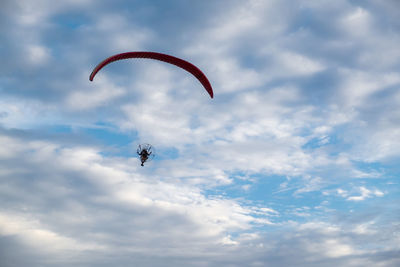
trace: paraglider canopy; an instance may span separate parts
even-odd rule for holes
[[[97,73],[105,66],[115,61],[132,58],[145,58],[157,60],[172,64],[183,69],[187,71],[197,78],[204,87],[209,94],[212,99],[213,97],[213,90],[211,85],[209,81],[205,75],[201,70],[191,63],[182,59],[170,55],[154,52],[150,52],[138,51],[136,52],[128,52],[114,55],[104,60],[97,65],[93,70],[89,78],[90,81],[92,81]]]

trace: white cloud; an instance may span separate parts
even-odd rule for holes
[[[312,177],[308,176],[307,178],[306,176],[307,181],[303,187],[295,191],[295,194],[299,194],[304,193],[316,191],[322,188],[323,179],[320,178],[322,177]]]
[[[32,100],[20,100],[15,98],[11,98],[5,97],[0,102],[0,112],[3,112],[4,116],[0,117],[0,122],[4,127],[11,128],[23,129],[30,128],[34,128],[40,125],[53,123],[59,120],[59,113],[56,107],[52,105],[46,105],[38,101]]]
[[[99,245],[94,242],[77,240],[47,229],[39,222],[35,219],[31,219],[25,214],[16,214],[0,213],[0,234],[4,236],[17,236],[33,247],[45,253],[63,253],[67,251],[72,251],[77,252],[87,250],[94,250],[92,249],[101,250],[106,249],[106,247]],[[39,242],[41,246],[38,246]]]
[[[347,191],[339,188],[338,190],[337,188],[337,193],[342,197],[347,197],[348,193]]]
[[[65,255],[69,255],[69,259],[80,259],[95,263],[99,254],[119,255],[120,261],[133,253],[150,256],[158,253],[167,259],[184,256],[190,258],[209,255],[209,264],[215,265],[223,259],[234,264],[240,264],[244,257],[251,259],[252,264],[266,262],[273,258],[281,263],[291,259],[276,254],[275,246],[286,247],[291,251],[301,249],[304,264],[316,261],[330,261],[326,259],[362,258],[371,254],[370,250],[357,248],[365,241],[359,243],[349,238],[347,227],[318,222],[292,225],[288,233],[289,224],[284,224],[279,238],[252,231],[253,226],[269,225],[269,227],[280,227],[272,221],[281,215],[277,210],[261,206],[242,206],[238,201],[217,197],[206,197],[200,189],[183,180],[161,180],[155,172],[139,167],[137,161],[118,158],[106,158],[100,155],[98,149],[87,147],[62,147],[56,143],[22,140],[12,137],[3,136],[4,141],[1,145],[6,153],[2,154],[0,164],[18,158],[18,165],[8,165],[8,172],[0,174],[0,179],[7,182],[0,187],[0,196],[8,198],[7,206],[3,206],[0,227],[3,235],[17,236],[24,245],[35,251],[40,239],[43,244],[42,249],[54,259],[65,260]],[[19,181],[24,181],[35,194],[25,194],[26,187],[20,187]],[[305,207],[298,212],[310,214],[311,208]],[[363,225],[354,228],[357,234],[362,234]],[[14,208],[13,213],[3,211],[11,204]],[[379,190],[367,190],[376,195],[380,195]],[[241,250],[241,257],[234,256]],[[242,232],[237,238],[233,235]],[[77,181],[80,186],[73,186]],[[208,251],[213,248],[214,254]]]
[[[53,252],[56,266],[109,264],[112,258],[115,266],[139,265],[144,266],[263,266],[267,264],[278,266],[397,266],[399,243],[394,207],[370,207],[367,199],[392,194],[373,178],[393,175],[383,163],[399,156],[399,94],[396,89],[400,83],[397,67],[400,56],[395,20],[367,1],[361,8],[345,1],[300,2],[276,1],[226,1],[211,10],[208,2],[194,4],[203,15],[183,21],[181,16],[171,17],[171,9],[138,2],[133,6],[117,3],[72,0],[59,2],[39,1],[35,3],[9,1],[0,13],[8,28],[3,30],[6,42],[4,71],[9,77],[0,77],[1,96],[0,107],[0,233],[0,247],[20,252],[25,247],[34,252],[42,239],[45,251]],[[48,127],[61,124],[67,127],[97,124],[110,123],[124,133],[137,133],[137,139],[152,143],[161,150],[159,159],[144,168],[139,167],[137,160],[126,156],[104,156],[109,147],[95,147],[77,140],[79,133],[49,134]],[[210,100],[201,85],[188,74],[160,64],[128,64],[103,70],[92,84],[87,80],[92,66],[110,54],[138,49],[162,49],[195,62],[209,77],[215,89],[215,98]],[[367,216],[360,210],[337,206],[334,197],[367,205]],[[67,27],[60,20],[82,18],[80,27]],[[272,194],[256,193],[263,182],[267,183]],[[304,207],[311,194],[320,205]],[[363,186],[347,187],[353,177]],[[47,266],[50,261],[35,262],[31,266]],[[171,159],[166,151],[172,148],[177,151]],[[161,21],[180,25],[169,29]],[[239,195],[233,199],[230,189]]]
[[[102,36],[102,42],[108,44],[104,46],[109,54],[107,56],[122,52],[140,50],[142,46],[153,39],[154,37],[151,31],[144,27],[137,27],[131,24],[128,17],[118,14],[109,13],[105,12],[102,16],[94,16],[95,24],[85,30],[89,34],[94,35],[90,38]]]
[[[82,90],[75,90],[68,95],[66,99],[66,103],[67,107],[73,110],[84,110],[93,109],[100,106],[108,105],[115,99],[124,95],[125,91],[124,89],[115,85],[103,76],[98,78],[94,84],[90,88],[87,86]]]
[[[375,229],[373,229],[374,223],[374,221],[366,223],[357,225],[353,230],[354,233],[361,235],[371,235],[376,234],[379,232]]]
[[[343,76],[343,84],[341,87],[341,92],[343,96],[342,100],[347,101],[343,104],[350,107],[358,107],[362,105],[369,104],[369,102],[367,98],[377,92],[385,90],[385,88],[391,86],[400,84],[400,73],[384,73],[380,74],[374,73],[374,74],[358,70],[344,69],[339,70]]]
[[[10,137],[0,139],[9,145],[2,144],[3,149],[1,156],[3,162],[18,158],[20,164],[7,167],[9,172],[1,173],[1,179],[6,180],[12,177],[16,181],[30,177],[29,184],[38,195],[27,195],[22,199],[13,199],[17,202],[26,201],[25,207],[29,210],[35,209],[34,205],[39,201],[44,208],[33,213],[25,213],[21,210],[15,210],[17,215],[6,214],[1,217],[2,227],[6,234],[24,235],[29,245],[39,242],[44,237],[49,246],[45,248],[62,253],[71,246],[80,247],[86,244],[99,242],[108,248],[120,232],[132,235],[146,233],[149,240],[161,239],[166,240],[168,233],[176,233],[175,243],[182,237],[175,228],[175,223],[182,229],[190,229],[190,233],[185,231],[188,239],[191,235],[195,240],[207,240],[212,243],[226,242],[226,233],[252,229],[253,224],[265,224],[271,221],[260,218],[253,217],[254,211],[234,200],[207,197],[195,186],[182,182],[162,182],[158,180],[149,180],[141,172],[138,162],[134,161],[136,167],[132,166],[132,160],[108,159],[101,156],[97,150],[89,147],[79,147],[63,148],[56,144],[42,141],[24,141]],[[19,196],[25,188],[18,188],[18,182],[8,183],[8,192]],[[70,179],[78,179],[80,184],[90,183],[89,187],[78,188],[70,187]],[[58,220],[70,213],[92,219],[69,219]],[[138,247],[147,246],[146,241],[132,240],[128,246]],[[118,221],[113,221],[118,217],[124,218],[125,230],[117,230]],[[78,235],[77,228],[93,229],[83,235]],[[258,210],[266,215],[274,210],[262,207]],[[30,220],[37,220],[37,226],[27,229]],[[77,207],[73,196],[79,196],[82,202]],[[96,206],[103,206],[103,213],[98,213]],[[165,225],[158,225],[159,231],[152,227],[164,221]],[[143,212],[147,216],[138,221],[135,217],[141,217]],[[108,232],[107,227],[112,227],[114,234]],[[103,235],[110,241],[101,240]],[[50,245],[54,242],[60,247]],[[170,235],[167,240],[173,241]],[[65,232],[70,233],[64,238]],[[89,248],[97,250],[96,247]]]
[[[352,201],[362,201],[368,198],[374,197],[375,196],[380,197],[384,196],[384,193],[381,191],[376,189],[373,191],[370,190],[363,186],[359,187],[360,196],[355,196],[347,197],[347,200]]]
[[[341,22],[342,26],[342,30],[347,32],[350,36],[364,37],[370,33],[371,32],[372,24],[371,19],[372,19],[368,11],[360,7],[356,7],[356,8],[343,18]]]
[[[28,56],[27,57],[30,62],[35,65],[39,65],[45,63],[49,60],[50,55],[48,50],[50,50],[48,48],[38,45],[32,45],[27,47]]]
[[[302,55],[292,52],[281,51],[277,51],[276,62],[280,67],[279,69],[275,70],[275,75],[279,77],[280,76],[292,77],[298,75],[302,76],[303,75],[311,75],[323,70],[325,68],[322,63],[319,63],[318,61],[311,59],[306,56]]]
[[[315,243],[311,243],[311,242],[307,244],[307,250],[313,254],[322,254],[328,257],[333,258],[337,258],[346,256],[353,255],[355,254],[355,250],[351,246],[336,239],[327,239],[320,243],[321,242]]]

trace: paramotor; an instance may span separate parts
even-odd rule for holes
[[[152,145],[146,143],[144,144],[139,144],[137,149],[137,153],[139,157],[141,162],[141,166],[144,166],[144,163],[153,159],[155,155],[155,150]]]

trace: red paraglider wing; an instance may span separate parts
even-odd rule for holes
[[[154,52],[127,52],[112,56],[106,59],[97,65],[92,72],[89,79],[92,82],[94,77],[103,67],[112,62],[124,59],[135,58],[146,58],[153,59],[161,61],[172,64],[181,68],[187,71],[197,78],[207,91],[213,99],[213,92],[212,87],[209,81],[202,71],[194,65],[189,62],[179,58],[165,54]]]

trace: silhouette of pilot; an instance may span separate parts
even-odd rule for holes
[[[139,152],[141,153],[137,153],[140,155],[141,165],[142,166],[144,166],[144,162],[146,162],[151,154],[153,152],[148,152],[147,149],[143,149]]]

